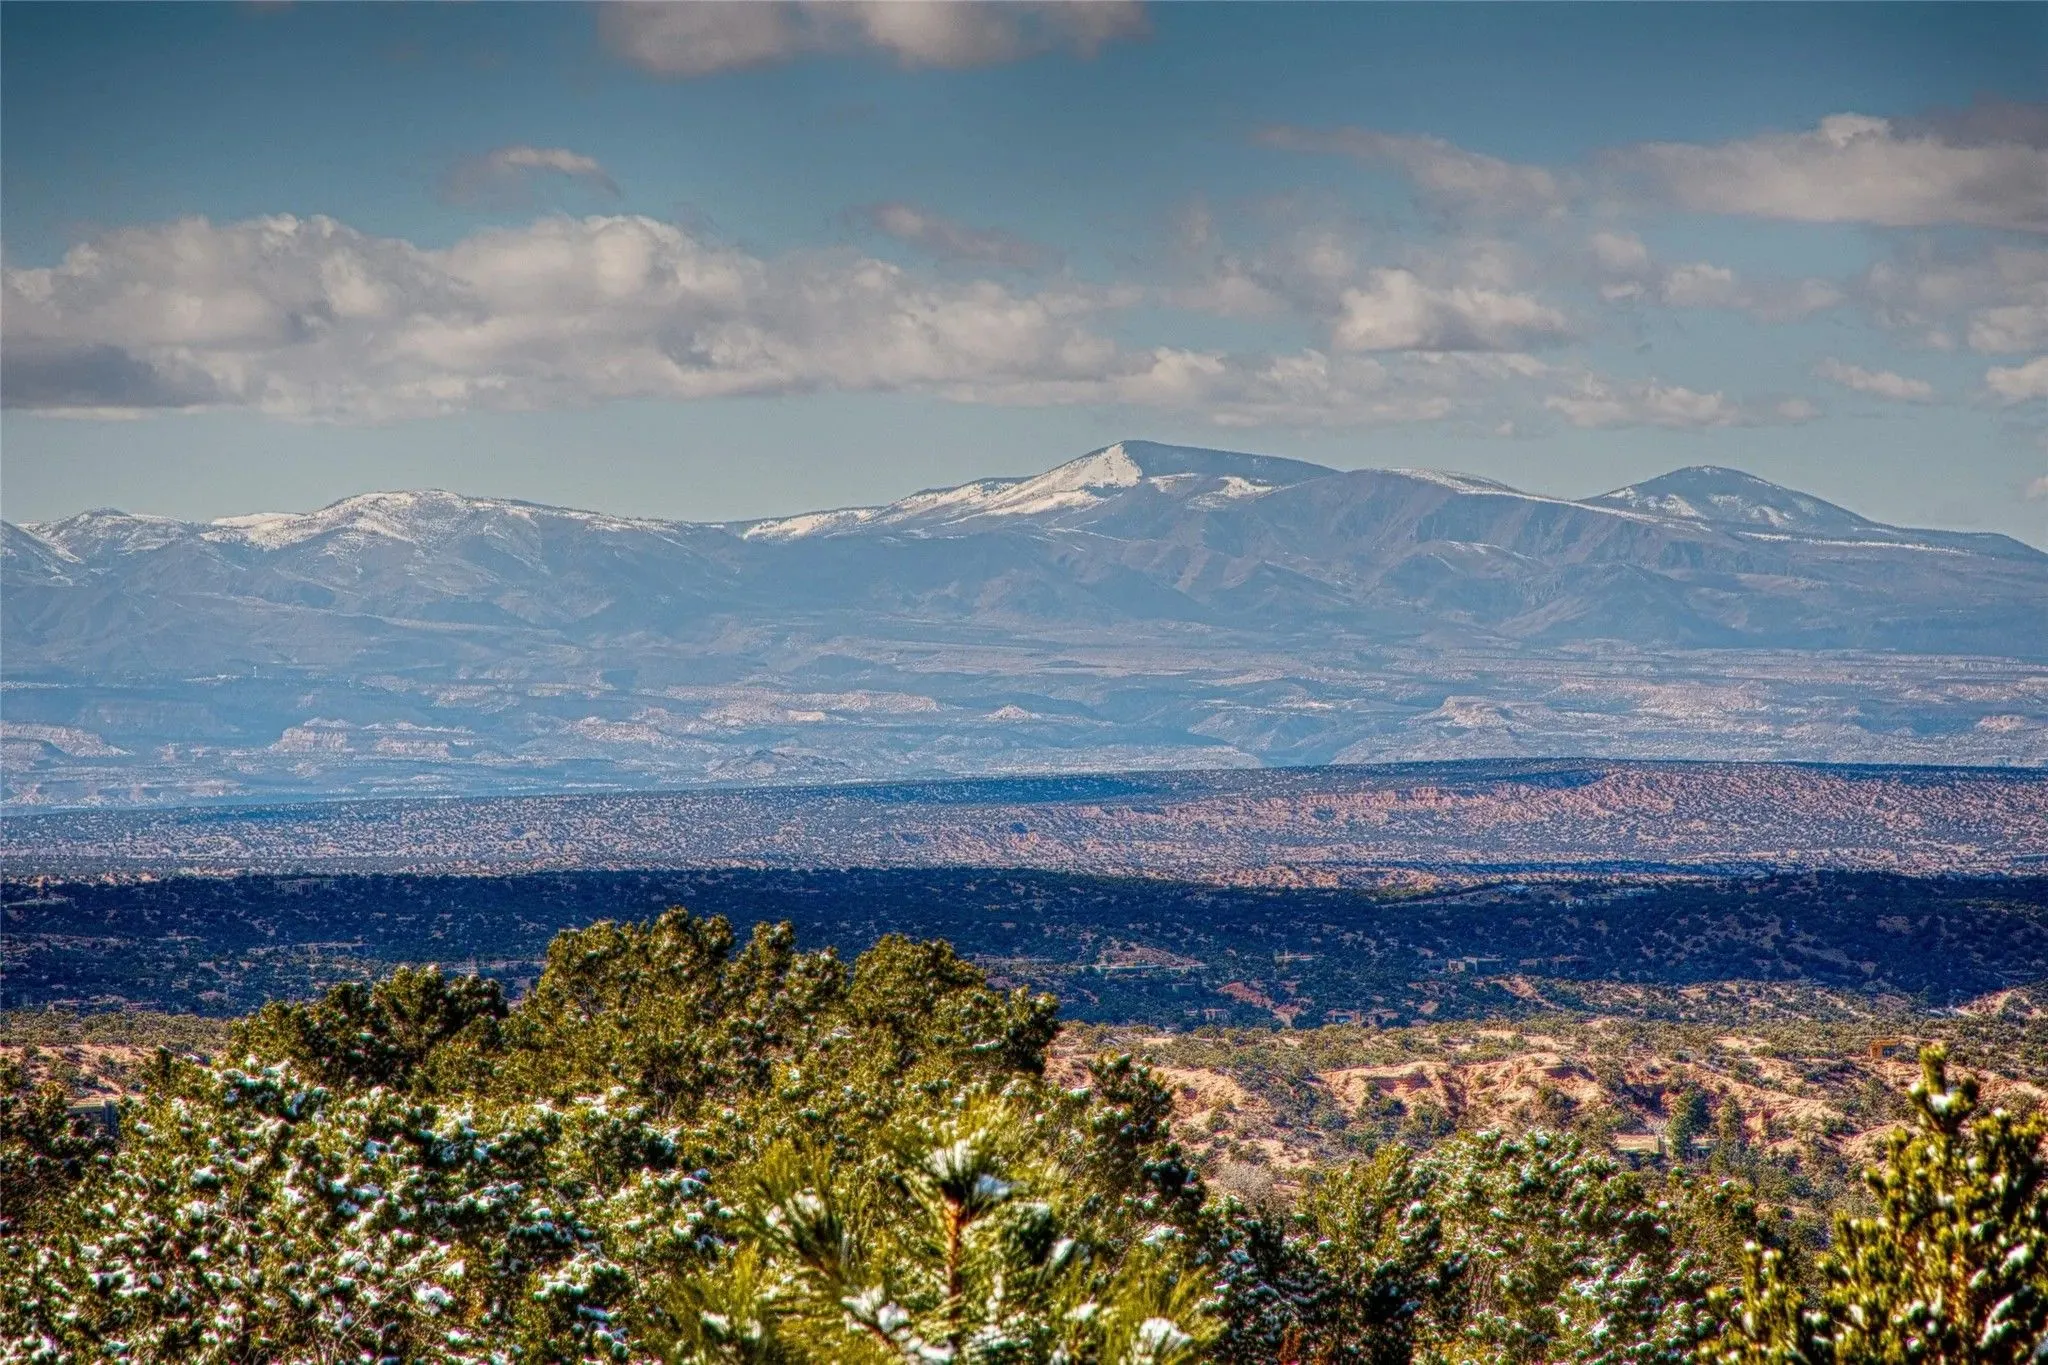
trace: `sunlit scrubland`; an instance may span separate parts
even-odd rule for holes
[[[1193,1362],[1600,1361],[1854,1362],[2031,1360],[2048,1330],[2048,1122],[1997,1108],[1931,1048],[1864,1185],[1841,1194],[1833,1220],[1787,1218],[1768,1162],[1741,1162],[1707,1099],[1675,1105],[1666,1125],[1682,1155],[1699,1129],[1730,1149],[1709,1160],[1630,1165],[1567,1108],[1501,1122],[1371,1123],[1277,1192],[1235,1189],[1173,1133],[1174,1089],[1125,1051],[1072,1059],[1049,996],[998,992],[946,945],[885,938],[849,968],[831,953],[799,952],[788,926],[763,927],[741,948],[725,922],[672,911],[646,926],[600,924],[556,938],[534,990],[512,1007],[494,982],[415,968],[305,1004],[273,1004],[221,1034],[178,1034],[132,1069],[117,1140],[67,1110],[67,1091],[10,1061],[0,1104],[0,1329],[7,1361],[164,1361]]]

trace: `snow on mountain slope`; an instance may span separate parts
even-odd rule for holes
[[[1694,466],[1676,470],[1643,483],[1626,486],[1584,501],[1589,505],[1619,507],[1678,519],[1756,527],[1767,530],[1811,534],[1832,534],[1859,530],[1876,525],[1848,510],[1738,470],[1714,466]]]
[[[208,541],[241,544],[264,550],[278,550],[322,536],[375,537],[431,546],[462,535],[491,534],[508,523],[531,525],[541,521],[571,522],[595,531],[662,530],[671,524],[656,520],[626,518],[505,499],[471,498],[441,490],[375,492],[345,499],[310,513],[265,513],[217,519],[198,529]]]
[[[1581,502],[1526,493],[1493,480],[1424,470],[1338,471],[1300,461],[1126,440],[1027,478],[981,480],[877,505],[724,526],[623,517],[431,490],[363,494],[308,513],[270,513],[191,523],[105,511],[12,530],[7,549],[10,582],[96,584],[152,600],[179,593],[405,620],[574,625],[583,630],[669,630],[723,611],[815,610],[1010,613],[1045,622],[1186,617],[1283,627],[1367,616],[1399,634],[1437,625],[1514,632],[1530,629],[1650,642],[1770,636],[1789,644],[1859,623],[1889,640],[1912,618],[1964,645],[1984,632],[2017,582],[2037,579],[2048,556],[2004,537],[1895,529],[1736,470],[1692,467]],[[1937,549],[1956,566],[1899,580],[1895,562],[1901,549]],[[2020,578],[1996,588],[1973,565],[1982,557],[2009,562]],[[72,624],[105,635],[82,607]],[[281,636],[264,647],[290,656]]]
[[[82,512],[57,522],[24,524],[19,528],[71,560],[91,565],[111,558],[154,550],[187,538],[193,531],[191,524],[164,517],[130,514],[117,509],[103,508]]]
[[[1670,519],[1723,527],[1752,539],[1800,538],[1818,546],[1865,547],[1893,546],[1950,553],[1982,554],[2002,558],[2032,558],[2040,552],[2002,535],[1893,526],[1868,519],[1839,506],[1741,471],[1717,466],[1692,466],[1585,500],[1585,506],[1625,509]]]
[[[22,528],[0,521],[0,569],[10,581],[62,583],[70,581],[71,573],[80,567],[77,558],[55,545]]]
[[[70,560],[91,564],[193,542],[273,553],[327,537],[343,545],[382,541],[434,547],[470,535],[498,536],[511,527],[557,522],[595,531],[665,531],[677,523],[629,518],[505,499],[475,498],[431,489],[374,492],[347,498],[308,513],[272,512],[226,517],[199,523],[98,508],[52,523],[28,523],[16,528]]]
[[[1123,491],[1146,485],[1214,505],[1335,473],[1325,467],[1295,460],[1125,440],[1075,459],[1034,477],[984,480],[945,489],[927,490],[883,506],[844,509],[744,524],[742,534],[749,540],[778,541],[872,529],[917,530],[953,527],[983,518],[1031,517],[1096,508]]]

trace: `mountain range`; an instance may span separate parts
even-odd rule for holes
[[[925,491],[890,504],[723,525],[630,518],[435,491],[368,493],[320,509],[191,523],[106,510],[0,529],[6,799],[9,804],[145,803],[207,797],[518,790],[1135,766],[1201,766],[1557,753],[1891,761],[2048,762],[2048,554],[2003,536],[1893,527],[1732,469],[1697,466],[1579,501],[1532,495],[1489,480],[1417,470],[1339,470],[1275,457],[1125,441],[1031,476]]]

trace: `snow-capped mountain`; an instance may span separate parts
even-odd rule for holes
[[[926,490],[888,505],[834,510],[741,524],[740,533],[749,539],[782,540],[876,529],[948,534],[987,525],[987,519],[1015,517],[1044,518],[1096,510],[1128,490],[1144,487],[1179,502],[1208,507],[1333,474],[1331,469],[1302,461],[1127,440],[1078,458],[1035,477],[985,480],[943,489]]]
[[[1588,505],[1631,509],[1658,516],[1819,539],[1874,540],[1997,554],[2010,552],[2015,543],[2002,535],[1899,528],[1872,521],[1841,507],[1736,470],[1717,466],[1695,466],[1680,469],[1640,484],[1626,486],[1587,500]]]
[[[1896,528],[1734,470],[1694,467],[1580,501],[1529,494],[1490,480],[1419,470],[1341,471],[1274,457],[1125,441],[1033,475],[924,491],[890,504],[722,526],[627,518],[435,491],[371,493],[316,510],[191,523],[105,511],[0,530],[7,776],[13,800],[91,789],[82,767],[145,794],[151,782],[294,789],[347,790],[366,773],[461,774],[486,789],[528,770],[601,782],[799,773],[860,774],[1157,761],[1294,761],[1403,754],[1402,727],[1510,752],[1781,753],[2048,762],[2048,697],[2037,686],[2048,642],[2048,556],[2005,537]],[[1698,701],[1668,677],[1769,657],[1776,681]],[[2014,673],[2013,684],[1939,682],[1955,669]],[[1841,673],[1840,650],[1893,661]],[[1831,701],[1806,695],[1828,670],[1841,678]]]

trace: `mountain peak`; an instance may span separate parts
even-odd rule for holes
[[[1195,475],[1220,478],[1237,477],[1256,483],[1283,486],[1326,476],[1338,472],[1328,467],[1300,460],[1197,447],[1181,446],[1128,438],[1059,468],[1063,469],[1108,456],[1121,465],[1129,465],[1140,478],[1154,478]]]
[[[1225,489],[1223,496],[1243,496],[1330,475],[1337,471],[1299,460],[1125,439],[1063,463],[1032,477],[990,479],[920,492],[888,505],[829,510],[747,524],[742,533],[751,540],[786,540],[864,530],[918,531],[990,518],[1029,517],[1088,511],[1126,490],[1193,477]]]
[[[185,535],[187,524],[165,517],[129,513],[117,508],[104,507],[83,511],[55,522],[27,523],[20,528],[68,558],[81,561],[92,560],[104,553],[123,553],[156,549]]]
[[[1867,520],[1839,506],[1733,468],[1709,465],[1683,467],[1644,482],[1619,488],[1586,501],[1590,505],[1614,507],[1687,520],[1806,533],[1847,532],[1871,526]]]
[[[241,543],[267,550],[280,549],[331,533],[358,540],[372,537],[429,544],[455,536],[492,533],[509,523],[578,522],[602,529],[661,527],[670,523],[620,517],[511,499],[474,497],[440,489],[374,491],[345,498],[308,513],[267,512],[215,519],[201,528],[208,539]]]

